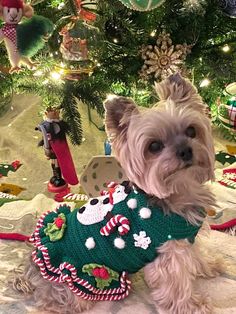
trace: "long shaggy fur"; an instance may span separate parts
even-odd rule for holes
[[[214,197],[204,185],[206,181],[214,179],[214,151],[209,119],[204,114],[204,105],[196,90],[189,81],[183,79],[178,75],[173,75],[168,79],[155,86],[160,98],[160,105],[145,112],[140,112],[132,100],[121,97],[115,97],[105,102],[106,115],[105,120],[107,133],[112,141],[113,148],[117,157],[131,182],[138,188],[146,192],[150,197],[150,201],[161,205],[166,214],[173,212],[182,216],[192,224],[197,224],[204,219],[198,208],[209,209],[215,205]],[[215,277],[221,269],[218,262],[203,258],[196,241],[193,245],[186,240],[171,240],[162,245],[158,250],[158,256],[155,261],[145,266],[144,271],[146,281],[150,288],[152,296],[160,313],[173,314],[208,314],[212,313],[211,303],[207,296],[200,295],[194,288],[194,281],[197,276],[206,277]],[[31,263],[25,273],[24,279],[32,285],[36,301],[40,308],[50,309],[57,313],[77,313],[91,307],[93,303],[85,301],[75,296],[64,284],[60,285],[46,281],[42,278],[37,268]],[[188,147],[192,150],[191,162],[179,158],[177,151],[181,146]],[[163,149],[154,155],[149,149],[149,144],[157,140],[163,142]],[[196,136],[190,137],[186,135],[186,130],[191,126],[196,130]]]

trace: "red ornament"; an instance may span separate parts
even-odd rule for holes
[[[102,268],[97,267],[93,269],[92,272],[93,276],[96,277],[100,278],[104,280],[110,279],[108,278],[110,277],[109,273],[105,267],[100,267]]]
[[[54,222],[55,222],[56,226],[60,229],[61,229],[62,225],[63,227],[64,221],[61,217],[57,217]]]

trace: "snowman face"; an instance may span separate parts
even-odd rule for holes
[[[77,214],[77,218],[80,223],[84,225],[91,225],[103,221],[108,212],[112,211],[113,205],[110,204],[109,200],[109,196],[105,195],[100,197],[91,199],[84,205],[80,208],[78,209]]]

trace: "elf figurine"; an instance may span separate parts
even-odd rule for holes
[[[68,187],[68,183],[72,185],[78,185],[78,180],[74,165],[70,151],[67,142],[66,137],[66,133],[68,130],[68,125],[64,121],[60,120],[60,110],[53,108],[48,108],[45,114],[46,117],[44,121],[37,126],[36,130],[42,131],[43,139],[38,145],[44,147],[45,154],[47,158],[51,160],[51,164],[53,172],[53,176],[51,178],[48,184],[48,189],[50,192],[57,193],[64,191]]]

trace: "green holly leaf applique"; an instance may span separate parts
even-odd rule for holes
[[[44,230],[45,235],[49,236],[51,242],[54,242],[59,240],[63,237],[65,229],[66,229],[66,218],[65,214],[62,213],[57,216],[59,217],[54,218],[54,222],[52,223],[48,223],[46,228]]]
[[[109,287],[111,282],[114,280],[118,281],[119,279],[119,273],[118,273],[111,269],[103,265],[95,264],[87,264],[83,266],[82,270],[84,273],[88,273],[89,275],[94,277],[97,285],[98,290],[99,289],[104,289],[105,287]]]

